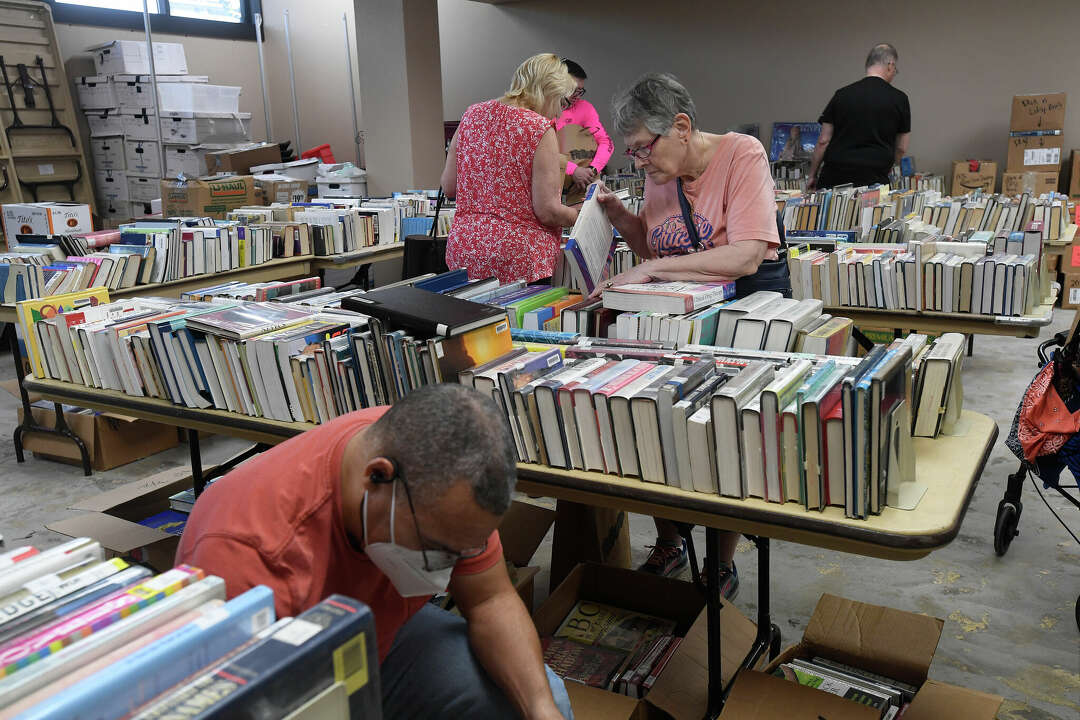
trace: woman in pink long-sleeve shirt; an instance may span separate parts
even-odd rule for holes
[[[593,160],[586,166],[579,166],[571,160],[567,162],[566,175],[571,176],[577,189],[582,191],[603,171],[613,152],[613,143],[602,125],[597,110],[589,101],[584,100],[586,73],[579,64],[566,58],[562,58],[569,72],[576,82],[578,88],[571,96],[571,105],[560,114],[555,123],[556,132],[568,125],[577,125],[586,129],[594,137],[597,147]]]

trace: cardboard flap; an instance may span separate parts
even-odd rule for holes
[[[136,499],[154,491],[166,491],[170,495],[191,487],[192,481],[189,467],[181,466],[163,471],[142,479],[79,501],[71,505],[69,509],[102,512]]]
[[[592,718],[610,720],[629,720],[636,716],[638,701],[626,696],[588,686],[575,682],[565,682],[566,688],[574,715],[585,720]]]
[[[89,512],[74,517],[46,524],[46,528],[71,537],[92,537],[107,549],[125,555],[133,550],[173,536],[162,531],[99,512]]]
[[[708,677],[708,625],[706,611],[702,611],[678,647],[646,698],[648,703],[676,718],[697,718],[705,716],[707,707]],[[756,635],[756,624],[743,615],[731,603],[725,603],[721,611],[721,649],[722,655],[721,674],[725,685],[729,682],[749,651]]]
[[[139,420],[139,418],[134,417],[112,412],[103,412],[99,414],[102,417],[113,419],[123,422],[128,423],[134,422]]]
[[[879,717],[879,712],[874,709],[822,691],[755,671],[746,671],[740,674],[732,689],[720,716],[721,720],[774,720],[780,718],[787,720],[874,720]],[[943,718],[960,716],[939,716]]]
[[[515,566],[522,567],[528,564],[554,522],[556,514],[553,510],[526,502],[514,501],[509,509],[504,515],[499,527],[499,531],[504,557],[512,562]]]
[[[803,642],[841,662],[869,670],[916,685],[923,684],[937,647],[944,623],[941,619],[853,601],[824,593],[818,604],[804,634]]]
[[[904,720],[938,720],[942,718],[964,718],[964,720],[994,720],[1002,702],[1002,697],[939,682],[928,680],[920,690],[905,713]]]

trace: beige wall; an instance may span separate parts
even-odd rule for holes
[[[613,92],[646,71],[671,71],[681,78],[694,96],[702,128],[720,131],[743,122],[759,122],[766,139],[774,121],[815,121],[835,89],[861,77],[866,52],[877,42],[893,42],[900,53],[900,73],[895,85],[909,94],[914,119],[910,151],[919,169],[945,173],[951,160],[975,157],[1004,163],[1012,94],[1064,89],[1069,95],[1065,148],[1080,147],[1080,86],[1075,29],[1080,21],[1080,4],[1075,0],[1043,0],[1025,11],[1009,0],[912,0],[902,3],[880,0],[832,0],[820,3],[791,0],[741,1],[693,0],[659,3],[654,0],[529,0],[496,6],[464,0],[439,0],[444,109],[446,119],[458,119],[468,104],[499,95],[517,63],[540,50],[561,53],[581,63],[589,74],[588,96],[610,129],[608,105]],[[617,153],[624,147],[616,138]]]
[[[348,0],[263,0],[266,72],[275,142],[295,138],[284,28],[283,10],[288,7],[301,123],[303,150],[328,141],[339,161],[357,161],[349,108],[349,96],[342,14],[348,13],[354,74],[357,68],[352,3]],[[252,113],[254,139],[266,139],[263,102],[260,82],[256,42],[155,34],[155,41],[183,42],[190,74],[208,75],[212,84],[243,86],[240,111]],[[114,39],[144,39],[143,30],[133,31],[114,28],[57,24],[57,32],[69,77],[93,73],[91,57],[83,51],[88,47]]]

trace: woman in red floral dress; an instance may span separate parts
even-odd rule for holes
[[[552,276],[559,258],[561,228],[575,223],[578,210],[562,205],[559,148],[552,122],[565,106],[577,86],[561,59],[553,54],[539,54],[528,59],[515,70],[509,90],[501,97],[472,105],[465,112],[453,138],[440,183],[448,198],[456,198],[456,210],[447,245],[446,261],[449,268],[466,268],[471,279],[497,277],[502,283],[523,280],[530,282]]]

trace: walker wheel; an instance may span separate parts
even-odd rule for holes
[[[1002,501],[999,505],[994,531],[994,546],[997,556],[1005,556],[1014,537],[1019,534],[1018,527],[1021,512],[1021,508],[1010,502]]]

